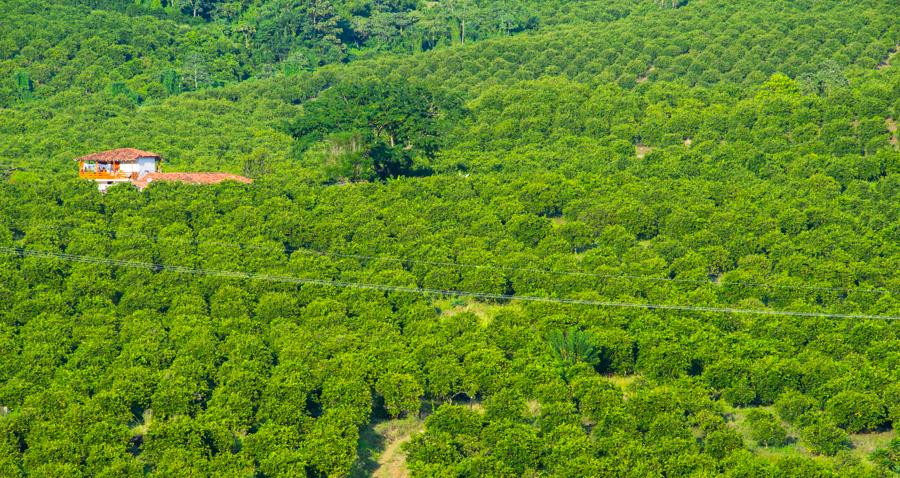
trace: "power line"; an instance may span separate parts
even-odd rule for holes
[[[900,316],[771,310],[665,304],[654,304],[533,296],[450,290],[415,287],[396,286],[384,284],[338,281],[254,273],[239,271],[225,271],[104,258],[10,247],[0,247],[0,253],[25,257],[54,258],[68,261],[181,273],[216,277],[326,286],[332,287],[432,295],[466,297],[499,300],[539,302],[607,307],[718,313],[750,315],[785,316],[819,318],[886,320],[900,320]]]
[[[203,241],[203,243],[237,248],[279,252],[289,254],[298,252],[303,254],[374,261],[384,261],[413,264],[420,264],[445,267],[511,271],[517,271],[535,274],[547,274],[563,276],[575,276],[605,279],[614,279],[643,280],[653,282],[663,282],[708,285],[713,284],[718,286],[725,285],[791,290],[811,290],[829,292],[848,292],[872,294],[900,293],[900,291],[885,289],[855,289],[847,287],[837,287],[798,285],[791,285],[737,281],[729,281],[719,284],[706,280],[662,277],[625,274],[608,274],[577,271],[560,271],[549,269],[530,268],[425,260],[383,255],[350,254],[310,248],[285,246],[277,247],[246,244],[224,241]],[[160,236],[152,234],[132,234],[109,231],[100,232],[87,230],[83,232],[100,235],[105,234],[112,238],[121,237],[130,237],[152,239],[157,243]],[[61,226],[47,225],[39,225],[35,227],[62,230]],[[199,245],[201,241],[191,238],[192,244]]]
[[[260,246],[218,241],[204,241],[205,244],[210,244],[234,247],[241,249],[251,249],[286,253],[299,252],[305,254],[365,260],[381,260],[394,262],[431,265],[446,267],[483,269],[490,270],[520,271],[531,273],[544,273],[556,275],[589,277],[607,279],[621,279],[644,280],[656,282],[690,283],[695,284],[709,284],[713,282],[707,280],[687,279],[621,274],[606,274],[577,271],[558,271],[549,269],[526,268],[507,266],[495,266],[483,264],[472,264],[452,262],[422,260],[383,255],[374,255],[352,254],[318,250],[317,249],[285,246],[280,247]],[[766,287],[776,289],[803,290],[814,290],[836,292],[850,292],[880,294],[898,292],[893,290],[881,289],[854,289],[846,287],[835,287],[775,284],[734,281],[730,281],[723,284],[752,287]],[[159,236],[150,234],[122,234],[109,232],[110,237],[124,237],[153,238],[158,242]],[[194,246],[201,243],[195,239],[191,239]],[[48,226],[43,227],[61,229],[57,226]],[[95,231],[87,231],[93,234],[102,234]]]

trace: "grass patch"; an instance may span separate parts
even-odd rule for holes
[[[888,430],[888,431],[864,433],[862,434],[851,434],[850,438],[853,445],[852,453],[862,460],[867,461],[870,454],[877,449],[886,447],[893,438],[897,436],[896,430]]]
[[[479,320],[480,324],[484,326],[489,325],[499,312],[504,310],[517,312],[521,310],[521,304],[517,303],[503,304],[494,304],[468,300],[463,304],[458,303],[459,299],[443,299],[434,301],[435,306],[439,308],[443,317],[451,317],[463,313],[473,313]]]
[[[633,374],[631,375],[604,375],[605,378],[611,382],[624,391],[627,392],[632,385],[642,377],[638,374]]]
[[[782,447],[766,447],[760,446],[753,440],[749,426],[746,422],[746,417],[749,411],[755,409],[761,409],[770,411],[774,413],[773,406],[737,408],[723,402],[722,403],[729,426],[735,429],[743,438],[746,446],[752,451],[760,456],[774,459],[783,457],[799,455],[830,463],[837,458],[820,455],[815,455],[805,447],[800,439],[800,429],[782,420],[781,425],[787,430],[789,443]],[[848,450],[854,456],[864,463],[870,464],[869,455],[877,449],[885,447],[897,434],[895,430],[854,434],[849,435],[853,447]]]
[[[143,411],[142,415],[142,419],[139,421],[136,420],[130,424],[131,433],[135,436],[141,436],[146,434],[149,428],[153,421],[153,410],[148,408]]]
[[[383,420],[371,423],[361,431],[357,452],[357,459],[350,473],[350,477],[404,477],[408,475],[404,453],[402,451],[402,445],[409,440],[414,433],[421,432],[424,428],[424,421],[414,416],[400,419]]]

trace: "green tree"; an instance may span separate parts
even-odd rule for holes
[[[858,391],[847,390],[839,393],[828,400],[826,404],[826,410],[839,426],[851,433],[856,433],[866,430],[873,430],[885,424],[885,412],[883,403],[877,395]]]
[[[754,409],[747,412],[747,422],[750,427],[752,437],[758,444],[767,447],[772,446],[779,447],[785,445],[787,441],[787,433],[772,413],[762,410]]]
[[[403,373],[388,373],[383,376],[377,381],[375,389],[384,399],[385,407],[390,415],[395,418],[405,413],[409,414],[413,413],[417,413],[420,407],[420,400],[423,394],[423,389],[416,379],[412,375]]]
[[[30,73],[24,70],[19,70],[14,75],[14,79],[18,95],[20,99],[30,99],[34,90],[34,86]]]
[[[824,417],[819,417],[801,429],[801,437],[804,441],[814,453],[832,456],[836,454],[841,450],[847,448],[849,441],[849,437],[845,431],[838,427],[831,421]]]
[[[780,417],[787,422],[794,424],[798,423],[799,418],[811,410],[818,410],[820,407],[816,400],[799,392],[792,390],[787,390],[781,394],[775,403],[775,409]]]
[[[557,329],[550,332],[547,337],[550,347],[551,352],[556,359],[563,364],[569,366],[582,362],[593,366],[599,363],[600,360],[598,348],[592,343],[590,337],[584,332],[574,327],[565,330]]]

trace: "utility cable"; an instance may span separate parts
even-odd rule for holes
[[[374,261],[384,261],[413,264],[420,264],[444,267],[527,272],[531,274],[548,274],[562,276],[573,276],[609,279],[643,280],[653,282],[663,282],[707,285],[715,283],[708,280],[690,279],[624,274],[608,274],[577,271],[560,271],[549,269],[530,268],[425,260],[383,255],[372,255],[341,253],[310,248],[283,246],[279,247],[254,245],[223,241],[202,241],[203,244],[207,244],[246,249],[285,253],[289,255],[295,252],[311,255]],[[900,293],[900,291],[885,289],[855,289],[847,287],[837,287],[775,284],[767,283],[735,281],[727,281],[722,285],[792,290],[813,290],[831,292],[848,292],[873,294]],[[151,234],[132,234],[109,231],[102,232],[87,230],[87,233],[100,235],[105,234],[112,238],[121,237],[132,237],[159,241],[159,236]],[[61,226],[39,225],[39,228],[62,230]],[[201,241],[192,238],[191,243],[198,246]]]
[[[217,277],[301,284],[308,284],[342,288],[348,288],[429,295],[438,295],[500,300],[539,302],[621,308],[628,308],[751,315],[782,316],[820,318],[879,320],[900,320],[900,316],[792,311],[664,304],[655,304],[548,297],[490,293],[388,285],[384,284],[338,281],[253,273],[238,271],[226,271],[184,267],[144,262],[120,260],[80,255],[33,250],[11,247],[0,247],[0,253],[25,257],[54,258],[68,261],[133,268]]]

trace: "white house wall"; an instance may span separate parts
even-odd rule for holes
[[[157,162],[156,158],[148,157],[138,158],[137,162],[125,163],[120,164],[120,171],[127,173],[136,173],[140,174],[146,172],[153,172],[157,171]]]
[[[157,172],[157,158],[139,158],[136,164],[138,165],[139,169],[138,173],[149,172]]]

